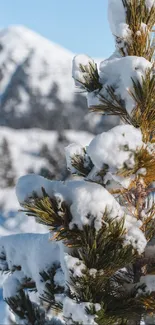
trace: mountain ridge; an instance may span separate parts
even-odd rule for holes
[[[37,127],[45,129],[66,129],[70,128],[74,129],[78,129],[82,127],[83,130],[87,129],[88,121],[84,119],[87,112],[86,98],[81,94],[77,94],[72,77],[72,63],[73,53],[52,42],[23,26],[11,26],[0,31],[0,125],[16,128],[26,128]],[[79,125],[84,121],[82,126]]]

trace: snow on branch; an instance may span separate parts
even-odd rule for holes
[[[151,38],[151,35],[154,24],[155,18],[155,4],[154,0],[140,0],[136,1],[128,0],[109,0],[108,14],[110,27],[116,41],[116,46],[121,55],[125,56],[130,55],[130,56],[134,55],[145,58],[151,62],[154,52],[154,45]]]
[[[3,287],[4,289],[4,298],[15,295],[18,290],[26,285],[30,286],[34,285],[41,296],[44,292],[44,283],[40,273],[43,271],[47,271],[54,265],[60,265],[60,251],[59,247],[57,243],[51,243],[50,239],[49,234],[33,234],[30,233],[26,234],[20,234],[7,236],[0,238],[0,269],[3,271],[10,271],[11,273],[6,279]]]
[[[126,235],[124,238],[124,242],[132,245],[139,254],[145,249],[146,241],[144,236],[139,227],[140,226],[136,219],[128,214],[126,216],[124,211],[112,195],[103,187],[97,184],[92,184],[91,182],[79,181],[68,181],[64,183],[55,182],[47,180],[40,176],[34,175],[28,175],[20,179],[17,185],[17,196],[19,192],[19,199],[21,203],[25,202],[25,206],[28,214],[34,216],[38,213],[41,220],[46,224],[49,222],[50,227],[54,230],[64,231],[64,227],[66,224],[67,229],[71,231],[76,227],[81,231],[85,225],[91,226],[93,220],[96,231],[100,230],[104,221],[104,213],[108,216],[109,220],[125,220],[124,226],[126,230]],[[65,224],[64,222],[62,207],[64,201],[69,208],[67,215],[71,215]],[[48,196],[48,212],[43,212],[44,198],[46,203]],[[55,213],[59,216],[59,223],[56,224],[55,214],[52,213],[56,207]],[[45,197],[40,192],[40,187],[45,189]],[[31,187],[27,186],[31,183]],[[36,196],[32,196],[34,192]],[[28,187],[30,190],[28,193]],[[62,221],[60,220],[62,215]]]

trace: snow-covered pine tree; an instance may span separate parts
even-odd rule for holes
[[[55,324],[94,325],[128,325],[153,324],[153,316],[155,312],[155,248],[154,244],[155,232],[154,186],[155,179],[155,76],[153,56],[155,51],[152,42],[152,30],[155,20],[155,0],[109,0],[109,18],[111,29],[116,41],[116,51],[110,58],[102,62],[99,71],[93,60],[86,56],[75,56],[73,63],[73,75],[77,87],[87,92],[88,105],[91,110],[104,114],[115,115],[120,117],[122,124],[95,137],[87,147],[83,148],[77,145],[71,145],[66,148],[67,165],[72,173],[81,177],[81,179],[63,182],[57,181],[51,181],[36,175],[28,175],[20,179],[16,188],[18,200],[28,216],[34,216],[37,221],[47,226],[50,230],[52,241],[49,241],[49,234],[27,234],[17,235],[0,238],[0,269],[11,272],[5,281],[3,287],[5,300],[17,316],[17,321],[30,325]],[[33,294],[27,294],[32,290],[37,290],[37,296]]]

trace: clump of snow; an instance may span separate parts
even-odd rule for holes
[[[63,312],[64,316],[67,320],[67,324],[70,325],[68,324],[72,325],[73,323],[73,321],[81,324],[85,324],[96,325],[96,323],[94,320],[94,316],[90,315],[87,314],[85,309],[91,307],[91,304],[89,303],[77,303],[71,299],[67,297],[64,299]],[[97,307],[99,310],[99,307],[97,303]],[[95,305],[94,306],[95,308]]]
[[[75,143],[71,144],[65,148],[66,159],[67,163],[67,167],[73,174],[77,172],[76,168],[73,165],[74,157],[75,159],[78,155],[83,161],[85,169],[86,168],[89,166],[90,162],[90,160],[85,150],[82,146]]]
[[[133,180],[134,182],[135,176],[136,175],[132,175],[128,177],[121,176],[114,172],[110,171],[108,171],[104,177],[104,178],[103,182],[107,189],[109,189],[109,190],[113,188],[113,189],[117,189],[121,187],[126,189],[129,188],[130,185]]]
[[[97,184],[93,184],[89,182],[78,182],[75,189],[72,190],[72,203],[70,208],[73,218],[70,224],[70,228],[73,228],[76,223],[79,229],[82,229],[83,225],[91,225],[91,224],[95,216],[95,227],[97,231],[102,227],[102,223],[104,218],[104,213],[108,214],[110,219],[114,219],[118,216],[122,218],[124,214],[119,204],[109,192],[101,186]]]
[[[86,268],[83,262],[77,258],[76,258],[72,256],[67,253],[65,253],[64,256],[64,261],[67,269],[72,272],[73,277],[79,277],[83,276],[83,272],[85,269]]]
[[[152,7],[155,6],[155,0],[145,0],[146,7],[147,7],[150,11]]]
[[[70,205],[70,209],[73,216],[73,218],[70,224],[70,228],[74,227],[75,223],[81,230],[84,224],[91,224],[93,218],[96,217],[96,227],[98,231],[102,224],[102,217],[106,210],[109,212],[111,218],[115,218],[118,214],[122,217],[124,213],[118,203],[111,194],[107,191],[101,186],[97,184],[93,184],[89,182],[81,181],[66,181],[65,183],[57,181],[50,181],[40,176],[34,175],[27,175],[27,176],[20,178],[17,184],[16,190],[18,199],[22,203],[32,196],[34,192],[40,197],[42,197],[42,192],[41,188],[43,187],[50,196],[61,194],[66,202]]]
[[[89,68],[89,65],[90,63],[94,65],[95,63],[89,56],[82,54],[74,57],[73,62],[72,71],[72,75],[75,81],[75,85],[81,87],[81,82],[84,83],[85,81],[85,77],[89,79],[90,77],[88,73],[86,72],[82,72],[80,66],[81,65],[82,65]]]
[[[97,184],[93,184],[89,182],[81,181],[68,181],[64,182],[54,181],[50,181],[40,176],[34,175],[26,175],[28,176],[21,177],[18,182],[16,188],[16,192],[20,203],[23,203],[30,198],[31,198],[34,192],[40,197],[42,197],[42,186],[50,196],[61,194],[66,202],[70,205],[70,209],[73,216],[73,218],[70,224],[70,228],[74,227],[75,223],[81,230],[84,224],[91,224],[93,218],[96,217],[96,228],[99,229],[102,224],[102,219],[103,215],[106,210],[110,213],[110,217],[113,218],[120,214],[123,215],[123,210],[122,212],[119,205],[112,195],[101,186]]]
[[[136,173],[136,175],[141,175],[145,176],[147,172],[146,168],[140,168]]]
[[[95,174],[100,171],[106,167],[106,172],[104,178],[104,182],[105,184],[109,181],[113,180],[118,183],[120,183],[124,188],[128,187],[133,177],[128,177],[124,178],[124,177],[118,175],[118,171],[122,169],[125,165],[129,169],[133,168],[135,164],[135,153],[143,146],[142,135],[140,129],[136,129],[131,125],[121,125],[113,128],[107,132],[103,132],[102,134],[96,136],[91,142],[87,148],[87,152],[93,163],[96,169]],[[90,177],[93,177],[92,171]]]
[[[131,244],[135,250],[139,253],[139,255],[143,253],[146,247],[147,243],[147,241],[143,233],[140,229],[142,225],[142,221],[138,220],[129,214],[126,214],[125,217],[124,226],[127,231],[125,235],[124,242],[124,246],[129,245]],[[124,211],[126,210],[125,208]]]
[[[76,173],[76,169],[72,166],[72,158],[73,160],[75,155],[79,155],[80,157],[84,157],[84,151],[83,147],[77,144],[71,144],[65,148],[65,153],[66,157],[67,167],[71,172],[72,173]]]
[[[78,155],[85,161],[85,166],[89,166],[90,159],[94,166],[88,176],[86,180],[92,180],[98,182],[102,184],[106,184],[113,181],[117,183],[126,188],[128,187],[133,179],[132,176],[125,178],[119,175],[118,176],[118,171],[125,167],[129,169],[133,168],[135,164],[135,155],[138,151],[144,144],[142,140],[142,134],[140,130],[136,128],[131,125],[120,125],[113,128],[108,131],[98,135],[94,138],[86,148],[86,153],[81,146],[74,144],[71,145],[66,148],[66,155],[68,168],[75,174],[76,170],[72,165],[72,160],[74,157],[74,155]],[[100,177],[99,173],[103,169],[107,169],[104,176]],[[139,170],[137,174],[144,174],[145,170]]]
[[[126,22],[126,12],[122,0],[109,0],[108,11],[109,24],[110,24],[111,31],[113,34],[115,36],[126,39],[130,37],[131,36],[131,32]]]
[[[125,103],[126,109],[130,115],[135,106],[135,102],[129,93],[133,88],[132,79],[142,82],[142,78],[144,77],[147,70],[152,67],[152,64],[143,57],[131,56],[127,56],[122,58],[115,58],[111,60],[104,60],[100,65],[100,79],[103,86],[101,93],[106,96],[106,90],[107,86],[113,86],[115,90],[115,94],[119,96]]]
[[[92,140],[94,136],[93,134],[88,132],[82,131],[78,132],[80,131],[70,130],[66,130],[65,129],[64,134],[67,140],[71,143],[75,143],[80,145],[84,147],[89,144],[91,140]]]
[[[60,265],[60,250],[58,244],[49,240],[49,233],[43,234],[32,234],[20,234],[7,236],[0,238],[0,269],[4,271],[8,269],[13,272],[6,280],[3,285],[5,297],[10,295],[23,283],[24,279],[29,278],[35,282],[37,290],[39,294],[43,294],[44,290],[44,284],[41,277],[40,272],[44,271],[48,271],[53,265]],[[17,267],[20,270],[15,271]],[[10,292],[9,290],[9,286],[11,287]],[[6,260],[3,259],[5,255]]]
[[[98,135],[92,140],[87,149],[88,154],[92,160],[94,164],[98,169],[102,169],[105,163],[110,167],[108,168],[117,169],[121,169],[126,164],[129,169],[134,167],[134,154],[138,149],[142,147],[143,144],[142,139],[142,134],[140,130],[135,128],[131,125],[121,125],[113,128],[107,132],[103,132],[102,134]]]
[[[136,251],[140,254],[143,253],[147,243],[147,241],[145,237],[139,228],[136,227],[132,224],[130,224],[128,230],[128,231],[125,237],[124,245],[127,245],[132,244],[132,245]],[[125,222],[125,227],[127,227],[128,223],[126,224]]]
[[[64,274],[61,267],[59,268],[58,268],[56,273],[54,277],[54,283],[58,286],[59,286],[63,287],[64,285]]]
[[[128,90],[133,91],[133,86],[132,79],[137,80],[141,83],[144,76],[145,78],[146,71],[152,67],[152,64],[144,58],[135,56],[118,57],[118,55],[114,55],[114,56],[108,59],[101,62],[99,70],[99,78],[100,82],[103,86],[101,90],[96,90],[88,94],[87,97],[88,107],[96,105],[101,105],[102,96],[109,99],[109,95],[107,91],[107,86],[112,86],[114,89],[116,95],[124,102],[127,113],[131,114],[135,106],[135,102]],[[80,57],[82,61],[83,56],[77,56],[77,61],[73,62],[73,78],[74,76],[76,86],[81,87],[83,86],[76,81],[78,77],[83,83],[84,81],[83,77],[86,76],[84,72],[80,72],[80,61]],[[89,73],[87,77],[89,81]],[[89,59],[87,58],[88,63]]]
[[[90,269],[89,272],[90,275],[95,278],[96,277],[97,271],[96,269]]]
[[[111,30],[112,34],[117,37],[121,40],[128,40],[128,42],[129,42],[132,35],[131,31],[128,24],[127,25],[126,13],[126,9],[124,5],[122,0],[108,0],[108,17]],[[145,4],[149,11],[152,7],[155,6],[155,1],[153,0],[145,0]],[[128,2],[131,2],[131,0],[128,0]]]
[[[71,230],[75,225],[80,229],[82,229],[84,225],[91,225],[93,220],[94,220],[96,231],[97,231],[101,228],[104,221],[105,212],[109,219],[114,220],[121,220],[125,218],[125,213],[119,204],[111,194],[102,186],[97,184],[93,184],[93,187],[91,182],[79,181],[69,181],[65,182],[53,181],[47,180],[40,176],[34,175],[28,175],[20,179],[17,185],[17,195],[21,203],[31,197],[34,191],[41,197],[42,195],[41,188],[44,187],[47,193],[51,196],[61,196],[67,203],[70,209],[72,215],[72,219],[69,225]],[[125,240],[131,243],[135,249],[139,252],[143,252],[146,245],[146,241],[144,236],[138,225],[135,224],[135,218],[131,217],[129,222],[128,216],[125,225],[127,237]],[[134,223],[135,231],[131,230]]]
[[[3,298],[6,299],[11,297],[15,297],[17,294],[17,293],[21,288],[21,284],[17,277],[13,274],[12,275],[7,277],[3,284]]]
[[[23,203],[33,196],[33,193],[35,193],[39,196],[37,197],[42,197],[42,187],[45,189],[49,196],[51,195],[52,196],[54,192],[61,193],[64,189],[64,195],[66,191],[67,189],[63,182],[59,181],[50,181],[41,176],[34,174],[30,174],[25,176],[20,177],[17,183],[16,188],[16,193],[19,203]]]

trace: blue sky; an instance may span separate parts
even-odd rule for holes
[[[0,27],[2,28],[14,24],[21,24],[26,26],[41,34],[47,38],[59,44],[75,53],[85,53],[94,57],[107,57],[112,53],[114,46],[113,38],[109,28],[107,16],[107,10],[108,0],[0,0]]]

